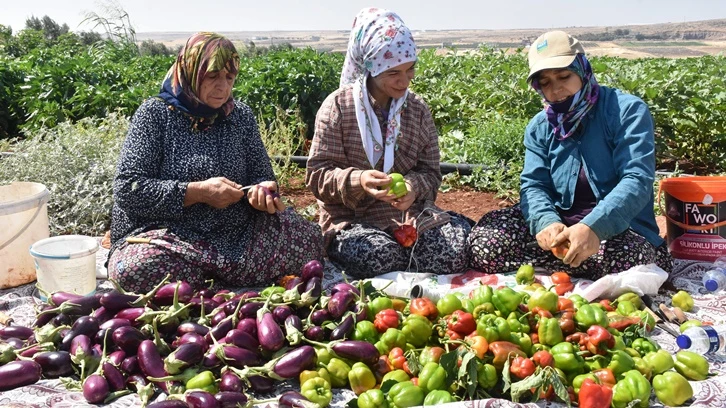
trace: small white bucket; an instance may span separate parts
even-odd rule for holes
[[[35,258],[38,286],[46,292],[50,293],[58,291],[69,292],[85,295],[95,292],[96,286],[96,253],[99,247],[97,240],[93,237],[77,235],[67,235],[43,239],[33,244],[30,248],[30,254]]]
[[[47,204],[49,197],[49,192],[44,184],[30,182],[14,182],[7,185],[0,185],[0,289],[14,287],[37,280],[33,259],[27,250],[34,242],[49,237],[49,222],[47,212]]]

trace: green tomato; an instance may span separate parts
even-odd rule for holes
[[[455,311],[462,309],[462,304],[460,299],[454,294],[451,293],[444,296],[437,302],[436,306],[440,316],[444,316],[449,315]]]

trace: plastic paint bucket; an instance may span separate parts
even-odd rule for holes
[[[50,293],[60,291],[76,293],[82,295],[86,295],[94,292],[96,288],[96,253],[99,247],[97,240],[93,237],[77,235],[67,235],[47,238],[34,243],[30,249],[30,254],[35,258],[38,286],[46,292]]]
[[[28,252],[28,248],[35,242],[49,236],[49,224],[47,212],[47,204],[49,197],[49,192],[44,184],[30,182],[16,182],[0,186],[0,289],[15,287],[36,280],[36,271],[32,257]]]
[[[665,208],[661,207],[666,218],[668,248],[673,258],[714,262],[718,257],[726,255],[726,177],[716,176],[707,177],[687,177],[667,178],[660,181],[660,189],[665,195]]]

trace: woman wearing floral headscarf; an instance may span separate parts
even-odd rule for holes
[[[411,270],[441,274],[459,272],[466,266],[466,238],[470,228],[469,221],[460,215],[435,208],[434,203],[441,180],[437,131],[427,105],[408,89],[413,78],[417,59],[414,41],[409,30],[394,12],[375,8],[367,8],[360,11],[354,22],[338,90],[328,96],[318,111],[314,136],[307,166],[306,184],[318,199],[321,225],[326,236],[327,256],[351,276],[368,277],[392,271]],[[392,173],[402,174],[408,193],[400,197],[393,195],[389,188]],[[407,237],[398,230],[400,224],[414,225],[418,234]]]
[[[307,260],[322,259],[322,237],[318,226],[305,220],[281,203],[274,174],[251,109],[232,97],[232,90],[239,68],[239,57],[234,46],[228,39],[214,33],[198,33],[189,38],[164,80],[160,94],[144,102],[134,115],[119,159],[115,181],[111,231],[112,245],[108,264],[109,276],[117,280],[125,289],[140,293],[148,291],[168,274],[175,280],[185,280],[197,289],[206,286],[205,280],[213,279],[217,284],[231,286],[267,286],[283,275],[298,273]]]
[[[654,263],[669,272],[673,263],[655,220],[653,185],[655,174],[655,154],[653,121],[645,103],[637,97],[598,84],[579,41],[560,30],[541,35],[530,47],[528,82],[543,97],[544,109],[531,120],[525,131],[525,162],[521,176],[520,205],[485,214],[469,236],[472,267],[491,273],[516,270],[521,264],[528,263],[551,270],[564,270],[575,276],[596,279],[606,274],[624,271],[636,265]],[[553,253],[561,255],[561,261]]]

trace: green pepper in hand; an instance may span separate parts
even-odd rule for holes
[[[310,401],[317,404],[322,408],[326,407],[330,404],[332,397],[331,385],[323,377],[316,377],[308,380],[301,385],[301,394]]]
[[[408,191],[404,178],[400,173],[393,173],[389,174],[391,181],[387,187],[390,193],[396,197],[396,198],[400,198],[406,195]]]

